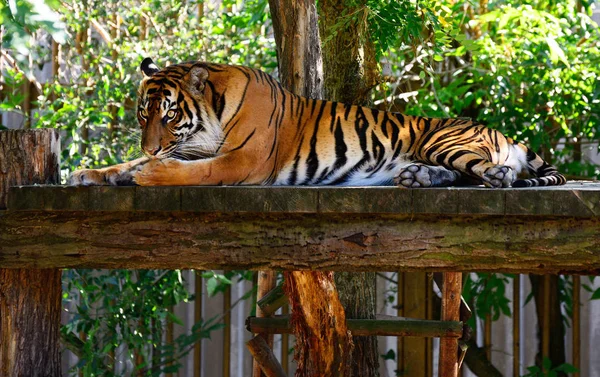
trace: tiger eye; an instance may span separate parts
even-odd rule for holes
[[[169,110],[167,113],[167,117],[171,119],[175,117],[176,113],[176,111],[174,110]]]
[[[141,109],[140,111],[140,115],[145,118],[147,118],[147,114],[148,116],[146,109]]]

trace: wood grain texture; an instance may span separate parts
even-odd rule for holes
[[[0,263],[0,376],[59,376],[61,372],[60,357],[60,341],[61,271],[57,269],[6,269],[4,264]],[[5,208],[7,191],[10,186],[22,184],[46,184],[59,182],[59,158],[60,148],[57,131],[49,129],[21,130],[0,131],[0,209]],[[3,246],[11,243],[0,242]]]
[[[332,272],[304,271],[292,271],[284,273],[284,290],[289,298],[292,315],[290,322],[296,339],[294,358],[297,362],[296,377],[343,377],[349,375],[352,347],[351,336],[347,329],[345,314],[337,293]]]
[[[12,211],[30,211],[35,210],[58,211],[162,212],[180,211],[202,213],[271,213],[376,214],[435,215],[557,216],[591,218],[600,217],[600,183],[572,182],[565,186],[528,189],[490,189],[475,187],[418,189],[410,190],[394,187],[317,187],[295,186],[244,186],[138,187],[113,187],[107,186],[85,187],[57,186],[22,186],[9,188],[8,209]]]
[[[598,274],[600,270],[600,218],[513,216],[425,216],[336,214],[270,214],[154,212],[10,211],[0,216],[0,268],[84,268],[249,269],[373,271],[399,270],[410,271],[499,271],[510,273],[557,273]]]
[[[460,314],[461,295],[462,289],[462,274],[455,272],[449,272],[444,274],[444,282],[442,290],[442,306],[441,321],[458,321]],[[445,337],[440,339],[439,374],[440,377],[458,377],[458,338]]]
[[[0,210],[5,209],[9,187],[18,185],[49,184],[59,183],[60,172],[59,168],[60,150],[59,133],[53,129],[38,129],[36,130],[6,130],[0,131]]]

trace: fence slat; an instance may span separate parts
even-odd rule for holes
[[[580,294],[581,284],[581,280],[580,276],[576,275],[572,276],[573,280],[573,304],[572,319],[572,330],[573,328],[572,338],[573,366],[579,370],[581,365],[580,358],[581,327]],[[572,377],[580,377],[580,372],[574,372]]]
[[[513,326],[513,377],[520,377],[520,319],[521,315],[520,284],[521,279],[519,274],[514,276],[513,285],[513,317],[512,322]]]
[[[426,281],[427,277],[426,273],[417,272],[415,273],[404,273],[404,316],[408,318],[422,319],[426,317],[427,313],[427,309],[425,304],[427,286]],[[427,377],[427,372],[426,364],[427,362],[427,342],[425,338],[403,338],[404,370],[405,374],[414,377]]]
[[[223,302],[224,322],[223,337],[224,335],[223,348],[223,358],[222,377],[230,377],[231,370],[230,366],[231,358],[231,286],[228,286],[223,293],[224,298]]]
[[[202,299],[203,283],[201,275],[202,271],[196,271],[195,278],[195,292],[194,323],[198,323],[202,318]],[[202,367],[202,340],[199,340],[194,347],[194,377],[201,377]]]

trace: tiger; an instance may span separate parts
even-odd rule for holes
[[[198,62],[176,64],[160,69],[151,58],[145,58],[140,65],[142,76],[138,92],[137,117],[141,130],[141,148],[145,157],[105,168],[76,170],[68,179],[71,185],[138,185],[145,186],[178,185],[344,185],[348,186],[395,185],[405,188],[421,188],[473,184],[494,188],[564,185],[566,178],[529,148],[498,131],[469,119],[413,116],[355,105],[298,96],[287,90],[271,76],[261,70],[243,66]],[[529,174],[518,179],[520,173]]]

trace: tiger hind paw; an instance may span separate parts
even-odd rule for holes
[[[507,187],[511,187],[512,183],[516,180],[516,176],[515,172],[511,167],[507,166],[498,165],[488,169],[485,173],[483,177],[484,185],[488,187],[496,188]]]
[[[434,187],[442,187],[451,185],[460,177],[459,173],[440,166],[433,166],[417,163],[415,164],[411,164],[401,169],[398,175],[394,178],[394,182],[399,186],[407,188]]]

